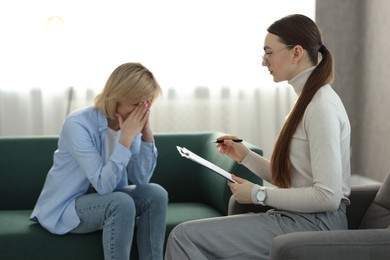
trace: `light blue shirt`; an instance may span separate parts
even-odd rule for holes
[[[41,225],[54,234],[64,234],[77,227],[80,221],[75,209],[75,200],[86,193],[91,185],[98,193],[102,195],[111,193],[117,189],[128,185],[129,180],[134,184],[139,185],[149,182],[155,168],[157,159],[157,149],[154,143],[143,142],[140,132],[136,137],[129,149],[119,143],[116,144],[108,162],[104,163],[106,149],[104,140],[108,130],[108,120],[101,112],[92,107],[88,107],[71,113],[65,120],[59,136],[58,149],[54,152],[53,165],[48,174],[43,188],[31,216],[31,220],[38,221]]]

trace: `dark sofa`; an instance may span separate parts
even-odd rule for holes
[[[30,221],[29,217],[41,190],[48,171],[52,164],[53,153],[57,147],[57,136],[30,136],[26,137],[0,137],[0,237],[0,259],[70,259],[74,260],[81,259],[103,259],[103,252],[101,242],[101,231],[88,234],[68,234],[60,236],[51,234],[39,225]],[[228,211],[228,203],[231,193],[224,178],[197,164],[180,156],[176,149],[176,145],[185,147],[216,164],[227,171],[262,185],[262,180],[253,175],[245,167],[234,162],[226,156],[221,155],[210,141],[223,134],[216,132],[203,132],[201,133],[162,133],[155,136],[156,145],[159,151],[157,166],[152,181],[163,186],[169,192],[169,199],[166,238],[175,226],[183,221],[227,215]],[[135,243],[132,248],[131,259],[137,259],[137,251]],[[262,155],[262,150],[250,144],[246,143],[252,150]]]
[[[319,231],[297,232],[277,236],[273,239],[270,251],[270,260],[289,260],[293,259],[306,260],[385,260],[390,259],[390,171],[384,181],[381,185],[371,185],[353,186],[351,192],[350,197],[351,205],[347,207],[348,230]],[[246,204],[238,204],[232,196],[230,201],[229,210],[229,215],[240,214],[250,212],[263,212],[271,208],[258,205]]]

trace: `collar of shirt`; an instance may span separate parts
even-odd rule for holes
[[[313,66],[303,71],[287,82],[294,88],[294,90],[298,96],[300,95],[307,80],[315,68],[315,66]]]

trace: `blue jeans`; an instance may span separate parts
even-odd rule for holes
[[[76,199],[76,209],[81,222],[71,233],[85,233],[103,230],[103,247],[105,259],[130,259],[130,252],[133,239],[134,229],[135,223],[137,223],[137,242],[139,257],[141,259],[163,259],[163,254],[166,225],[166,212],[168,201],[168,195],[164,188],[156,184],[145,184],[137,186],[133,185],[122,188],[110,194],[104,195],[100,195],[96,193],[88,193]]]

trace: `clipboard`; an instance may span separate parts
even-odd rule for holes
[[[206,167],[211,170],[217,173],[228,180],[234,183],[237,181],[233,180],[232,175],[223,169],[216,165],[208,161],[194,153],[187,149],[183,147],[176,146],[177,149],[181,156],[191,160]]]

